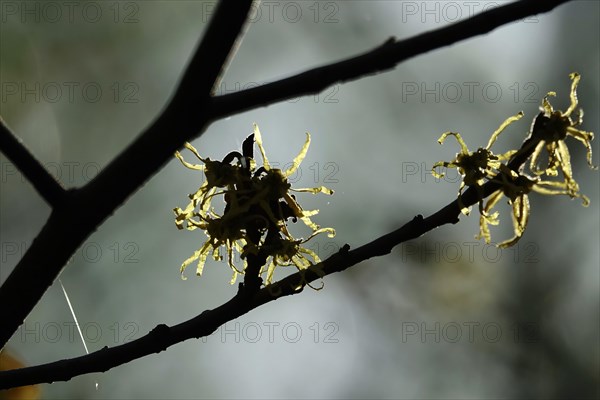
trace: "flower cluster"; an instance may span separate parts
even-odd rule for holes
[[[519,113],[506,119],[492,135],[486,147],[480,148],[474,152],[470,152],[466,144],[458,132],[446,132],[438,139],[438,143],[442,144],[449,135],[454,136],[461,147],[461,152],[457,154],[454,160],[450,162],[441,161],[434,164],[432,168],[432,175],[437,178],[443,178],[444,174],[436,171],[437,167],[456,168],[463,177],[458,194],[458,199],[461,210],[465,215],[469,215],[469,210],[462,202],[461,194],[465,186],[474,187],[481,193],[481,188],[486,179],[492,178],[497,174],[502,162],[508,160],[516,151],[512,150],[500,155],[494,155],[491,150],[491,147],[495,142],[500,134],[507,126],[523,117],[524,113],[520,112]],[[480,212],[483,207],[482,199],[479,203]]]
[[[573,178],[569,151],[564,139],[570,136],[584,144],[587,150],[587,162],[592,169],[596,169],[592,162],[592,153],[591,142],[594,137],[593,133],[580,130],[575,128],[583,123],[583,112],[580,108],[577,112],[577,118],[574,122],[571,117],[578,104],[576,89],[581,76],[577,73],[571,73],[570,77],[572,81],[570,96],[570,105],[565,112],[555,111],[547,98],[551,96],[556,96],[556,92],[548,92],[543,100],[541,110],[533,126],[531,136],[537,143],[530,160],[530,169],[536,175],[558,176],[560,171],[565,179],[558,187],[567,191],[567,194],[573,198],[581,197],[585,205],[589,204],[588,198],[579,193],[579,186]],[[545,168],[540,168],[538,164],[541,153],[545,146],[548,156],[548,162]]]
[[[461,147],[461,152],[450,162],[441,161],[434,164],[432,172],[435,177],[443,177],[435,169],[441,167],[457,168],[463,179],[458,192],[458,204],[464,214],[468,215],[468,209],[464,206],[461,196],[465,186],[476,188],[479,195],[480,231],[478,238],[484,238],[487,244],[491,242],[490,225],[499,225],[499,212],[490,212],[502,197],[506,197],[511,208],[515,237],[497,244],[502,248],[509,247],[518,242],[526,228],[530,212],[529,193],[533,191],[544,195],[567,195],[573,198],[581,198],[585,207],[589,204],[589,199],[579,191],[579,186],[573,177],[569,153],[565,140],[569,135],[583,143],[587,150],[587,163],[593,168],[590,142],[594,137],[593,133],[576,129],[582,122],[583,112],[579,110],[575,122],[571,117],[578,104],[576,89],[581,76],[575,72],[569,76],[572,81],[569,107],[565,112],[554,110],[547,97],[556,96],[556,92],[549,92],[543,99],[541,111],[533,122],[529,136],[519,150],[513,150],[497,155],[493,154],[490,149],[500,133],[509,125],[523,117],[522,112],[505,120],[492,135],[486,147],[471,153],[459,134],[452,132],[444,133],[437,142],[441,144],[449,134],[455,136]],[[490,195],[484,206],[483,201],[483,185],[491,181],[500,187]],[[512,167],[512,160],[529,160],[530,176],[524,172],[524,164]],[[545,148],[548,155],[548,163],[543,167],[539,166],[541,154]]]
[[[262,254],[266,262],[258,274],[266,273],[266,285],[271,284],[275,267],[293,265],[300,270],[304,270],[314,263],[320,262],[318,254],[301,246],[317,234],[326,233],[332,238],[335,234],[334,229],[320,227],[310,219],[319,210],[304,210],[291,192],[322,193],[332,195],[333,191],[324,187],[293,189],[287,178],[297,170],[307,153],[310,143],[310,134],[306,134],[306,140],[300,152],[294,159],[291,167],[284,171],[271,167],[265,151],[259,129],[255,123],[253,133],[242,144],[242,153],[235,151],[230,153],[220,162],[201,157],[195,148],[189,143],[184,144],[203,164],[192,164],[185,161],[178,151],[174,155],[188,168],[205,172],[206,179],[197,191],[189,196],[190,202],[185,209],[175,208],[175,223],[178,228],[190,230],[201,229],[208,237],[207,241],[181,265],[182,279],[185,268],[197,260],[197,275],[201,275],[209,254],[216,260],[222,260],[222,247],[226,249],[228,264],[233,272],[231,283],[235,283],[238,274],[245,274],[248,254]],[[313,231],[307,239],[295,239],[288,230],[288,218],[295,222],[299,219]],[[219,214],[212,204],[217,196],[222,196],[225,204],[223,213]],[[258,167],[253,155],[254,143],[262,155],[263,166]],[[240,269],[234,263],[234,252],[240,253],[244,266]]]

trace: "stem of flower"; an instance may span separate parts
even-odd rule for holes
[[[251,226],[247,226],[246,230],[248,239],[256,246],[256,252],[248,252],[247,257],[246,255],[247,265],[244,275],[244,289],[248,294],[252,294],[258,292],[262,284],[262,279],[259,274],[262,266],[266,263],[266,258],[267,258],[262,250],[258,245],[260,243],[261,233],[258,228]],[[248,225],[254,225],[251,221]]]

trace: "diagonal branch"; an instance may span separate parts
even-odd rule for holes
[[[216,119],[306,95],[316,94],[337,83],[342,83],[391,69],[401,62],[418,55],[424,54],[432,50],[441,48],[475,36],[486,34],[503,25],[537,14],[550,11],[559,5],[570,0],[550,0],[546,1],[522,0],[486,11],[460,22],[401,41],[391,38],[382,45],[364,54],[306,71],[288,78],[237,92],[214,97],[212,104],[212,117]]]
[[[163,324],[158,325],[146,335],[131,342],[113,347],[107,347],[87,355],[26,368],[0,372],[0,389],[42,383],[51,383],[57,381],[67,381],[76,376],[96,372],[104,372],[115,367],[154,353],[158,353],[173,345],[192,338],[198,338],[210,335],[220,326],[247,313],[253,309],[282,297],[300,293],[306,284],[330,274],[342,271],[372,257],[387,255],[397,245],[416,238],[440,226],[450,223],[457,223],[462,207],[457,199],[427,218],[418,215],[400,228],[353,250],[347,244],[337,253],[325,260],[302,271],[293,274],[253,294],[247,290],[240,284],[238,293],[230,300],[217,308],[205,311],[194,318],[171,327]],[[531,137],[523,142],[520,152],[507,166],[514,170],[518,170],[530,156],[539,140],[539,134],[537,139]],[[480,195],[476,188],[470,187],[462,196],[462,205],[469,206],[479,203]],[[489,181],[480,188],[485,198],[503,186],[499,183]]]
[[[92,181],[82,188],[66,192],[65,201],[55,208],[44,227],[0,289],[1,318],[0,333],[0,349],[5,344],[55,279],[69,258],[81,243],[137,189],[150,177],[171,159],[173,152],[187,140],[199,135],[207,126],[209,119],[206,106],[212,88],[217,80],[246,19],[253,0],[221,1],[173,96],[165,109],[151,125],[127,148],[118,156]]]
[[[14,135],[0,116],[0,149],[6,156],[23,174],[32,184],[36,190],[51,207],[56,207],[60,202],[64,196],[65,190],[62,186],[39,162],[28,150],[19,138]]]
[[[211,98],[210,94],[251,7],[251,0],[220,2],[215,14],[171,101],[163,112],[143,134],[112,162],[91,182],[81,189],[68,191],[64,205],[54,210],[48,222],[0,290],[1,318],[4,323],[0,327],[0,348],[4,345],[54,280],[71,255],[82,242],[136,190],[170,159],[174,151],[186,141],[201,134],[209,123],[227,115],[321,90],[333,83],[346,81],[392,68],[402,60],[491,30],[503,24],[551,9],[567,0],[555,0],[540,2],[525,0],[497,8],[456,24],[398,43],[390,41],[375,51],[375,56],[368,54],[305,73],[302,78],[294,77],[257,88],[225,96]],[[55,246],[56,238],[66,238],[60,246]]]

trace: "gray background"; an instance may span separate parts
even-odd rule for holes
[[[325,279],[325,288],[276,301],[230,323],[206,339],[189,341],[105,373],[78,377],[69,382],[42,386],[44,398],[501,398],[597,396],[599,366],[599,175],[586,167],[584,146],[570,139],[575,176],[592,205],[587,209],[565,197],[531,196],[532,210],[528,229],[517,247],[499,252],[473,237],[478,231],[477,211],[454,226],[445,226],[392,252]],[[325,185],[337,191],[333,197],[300,195],[301,205],[322,210],[314,220],[339,232],[335,239],[319,238],[309,246],[325,258],[346,242],[354,248],[394,229],[418,214],[430,215],[455,198],[459,180],[454,172],[438,183],[428,172],[435,161],[451,159],[459,148],[451,138],[442,147],[435,142],[443,131],[460,131],[472,150],[484,145],[502,120],[522,109],[527,116],[505,131],[493,148],[501,152],[520,145],[546,91],[558,91],[551,104],[566,109],[572,70],[583,74],[578,96],[585,113],[583,129],[598,133],[599,3],[577,0],[545,15],[510,24],[491,33],[406,61],[392,71],[327,89],[321,94],[258,109],[216,122],[194,144],[203,156],[218,158],[239,147],[256,122],[261,128],[269,158],[282,164],[291,161],[303,144],[305,131],[312,133],[313,143],[293,185],[297,187]],[[60,16],[43,2],[3,2],[0,30],[1,115],[36,155],[71,188],[85,184],[149,124],[166,103],[215,6],[213,1],[74,2],[73,11],[57,2]],[[187,194],[195,191],[203,178],[173,159],[87,240],[61,275],[92,351],[142,336],[159,323],[176,324],[229,299],[237,288],[228,285],[230,274],[225,263],[209,262],[201,279],[189,269],[187,282],[179,279],[179,264],[204,242],[203,233],[177,231],[171,208],[187,204]],[[218,92],[223,93],[269,81],[370,50],[392,36],[404,38],[451,23],[499,2],[298,1],[262,3]],[[72,326],[72,318],[59,285],[55,282],[9,343],[9,349],[30,365],[83,354],[83,347]],[[2,175],[0,200],[2,259],[0,278],[3,282],[49,216],[49,208],[4,156],[0,156]],[[500,202],[501,226],[491,232],[498,242],[513,235],[508,206]],[[293,227],[298,236],[307,235],[306,229]]]

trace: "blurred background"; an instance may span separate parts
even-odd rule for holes
[[[532,209],[528,229],[517,246],[501,251],[474,238],[478,230],[478,212],[394,249],[390,255],[368,261],[324,280],[325,288],[276,301],[225,325],[207,338],[187,342],[104,373],[41,386],[41,398],[508,398],[597,398],[599,381],[599,175],[586,166],[584,145],[569,139],[575,177],[592,204],[588,209],[567,197],[530,196]],[[299,194],[304,209],[320,208],[316,223],[336,228],[336,238],[314,238],[308,245],[324,259],[347,243],[354,248],[399,227],[418,214],[429,215],[455,199],[460,179],[454,170],[438,181],[429,172],[435,161],[452,159],[460,147],[450,138],[442,147],[435,142],[443,131],[460,131],[471,150],[484,145],[503,120],[523,109],[526,117],[506,129],[494,147],[498,153],[520,146],[546,92],[557,91],[553,106],[564,111],[569,104],[570,71],[582,73],[578,99],[585,112],[583,130],[599,133],[599,2],[575,1],[543,15],[512,23],[485,35],[411,59],[389,72],[326,89],[323,93],[243,113],[212,124],[202,136],[192,142],[202,155],[217,159],[240,146],[258,122],[271,160],[283,166],[293,159],[310,131],[313,141],[301,168],[291,179],[295,187],[327,186],[335,190],[335,196]],[[164,106],[217,4],[203,1],[38,2],[2,1],[0,33],[1,115],[37,157],[70,188],[85,185],[147,126]],[[200,279],[190,269],[187,282],[180,279],[179,265],[205,241],[203,233],[176,230],[172,208],[183,207],[202,182],[202,174],[186,169],[174,158],[84,243],[61,274],[91,352],[143,336],[158,323],[176,324],[223,303],[235,294],[226,263],[209,261]],[[222,94],[247,88],[368,51],[392,36],[404,38],[444,26],[502,3],[491,2],[307,1],[272,1],[256,7],[249,30],[217,93]],[[25,365],[34,365],[85,353],[60,286],[56,281],[11,340],[7,349]],[[49,216],[50,210],[10,161],[0,154],[1,178],[0,208],[1,282],[6,279]],[[501,226],[492,228],[492,239],[499,242],[513,236],[509,206],[500,202]],[[592,143],[598,165],[598,141]],[[282,268],[276,278],[293,272]],[[300,225],[293,233],[307,235]]]

